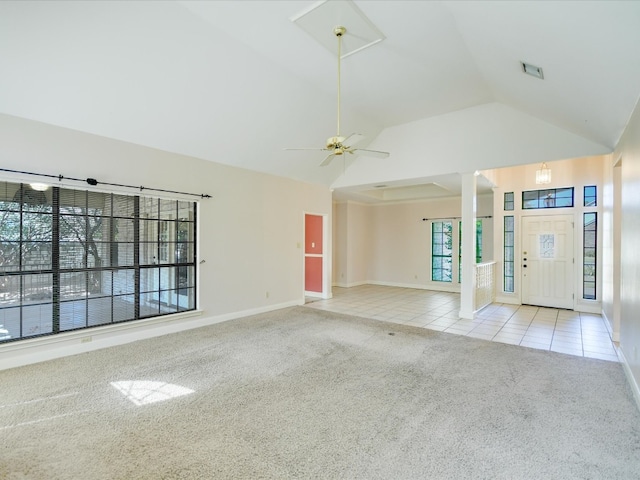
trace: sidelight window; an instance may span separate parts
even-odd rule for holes
[[[503,288],[504,292],[513,293],[514,291],[514,276],[515,254],[514,216],[504,216],[504,238],[503,242],[504,248],[503,254],[504,258],[503,265]]]
[[[596,295],[597,256],[597,213],[583,213],[583,299],[596,300]]]

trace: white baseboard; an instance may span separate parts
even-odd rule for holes
[[[604,322],[609,334],[613,341],[619,341],[619,339],[614,338],[614,336],[611,323],[603,308],[602,310],[601,308],[600,312],[599,312],[605,322]]]
[[[332,286],[343,288],[348,288],[369,284],[369,282],[365,281],[360,281],[358,282],[347,283],[341,282],[337,282],[332,284]]]
[[[472,320],[475,318],[475,311],[468,311],[460,309],[458,313],[459,318],[463,319]]]
[[[17,341],[0,345],[0,370],[8,369],[100,349],[129,343],[140,340],[211,325],[230,320],[280,309],[304,304],[304,299],[214,316],[205,316],[202,311],[196,311],[186,312],[130,322],[101,326],[53,335]]]
[[[512,295],[496,294],[496,296],[494,300],[495,303],[500,303],[514,305],[521,305],[520,299],[519,298]]]
[[[607,315],[604,309],[603,309],[599,312],[605,321],[605,325],[611,338],[614,342],[619,342],[620,340],[619,335],[619,331],[614,331],[613,328],[613,322]]]
[[[582,303],[578,302],[573,309],[576,311],[585,313],[602,314],[602,304],[599,302],[595,303]]]
[[[623,369],[631,390],[637,407],[640,412],[640,388],[626,359],[621,348],[616,347],[618,356],[622,365]]]

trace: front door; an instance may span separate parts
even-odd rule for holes
[[[522,304],[572,309],[574,304],[573,215],[551,215],[549,216],[522,216],[522,250],[521,254],[522,288]]]

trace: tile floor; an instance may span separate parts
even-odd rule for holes
[[[333,287],[333,299],[308,299],[308,307],[404,324],[492,341],[617,362],[618,358],[603,318],[599,315],[544,307],[492,304],[481,311],[474,320],[459,319],[460,298],[459,294],[416,289],[368,285],[348,288]]]

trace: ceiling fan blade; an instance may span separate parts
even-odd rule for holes
[[[353,152],[356,153],[360,153],[360,152],[364,155],[373,157],[378,158],[385,158],[389,157],[390,153],[388,152],[379,151],[363,149],[354,149]]]
[[[332,160],[336,155],[332,153],[333,154],[329,154],[320,164],[321,168],[323,166],[327,166]]]
[[[350,147],[351,147],[364,139],[365,137],[364,135],[356,133],[354,133],[345,138],[345,140],[341,143]]]

